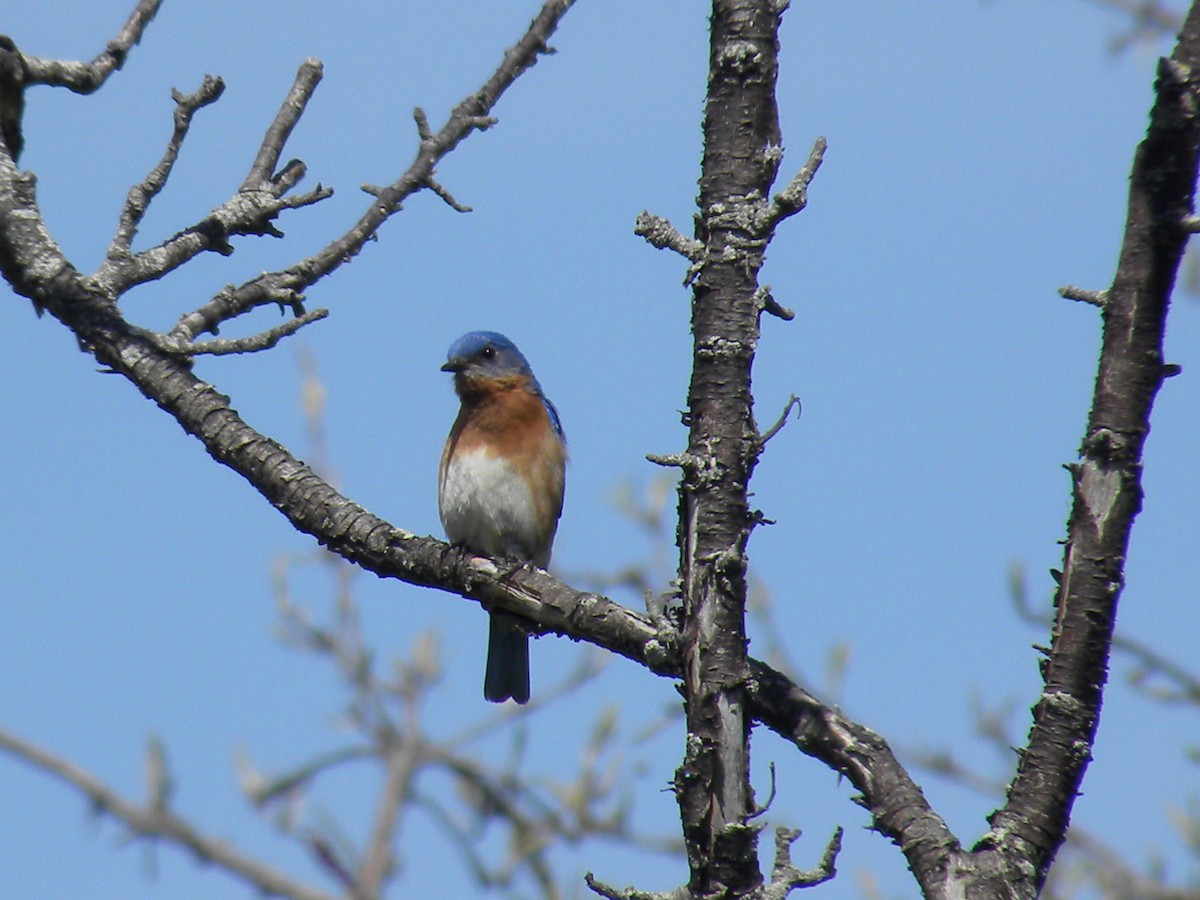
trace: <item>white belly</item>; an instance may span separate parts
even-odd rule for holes
[[[449,541],[463,544],[477,552],[493,556],[516,556],[526,559],[532,558],[539,533],[536,511],[528,484],[503,459],[491,456],[481,449],[454,455],[439,486],[439,513]]]

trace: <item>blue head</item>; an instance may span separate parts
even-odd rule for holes
[[[523,386],[543,400],[555,431],[561,436],[563,432],[557,412],[543,392],[527,360],[514,343],[502,333],[488,331],[471,331],[457,339],[451,346],[441,370],[454,373],[457,392],[462,396],[476,389],[471,386],[496,380],[523,382]]]
[[[449,349],[446,362],[441,370],[476,378],[510,378],[516,376],[525,376],[536,381],[527,360],[513,342],[500,333],[487,331],[471,331],[454,342]]]

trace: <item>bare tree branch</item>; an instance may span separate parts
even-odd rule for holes
[[[701,241],[691,238],[687,238],[680,232],[665,218],[644,211],[637,216],[634,233],[644,238],[653,246],[659,249],[671,249],[694,263],[699,262],[703,255],[704,247]]]
[[[119,227],[108,252],[109,259],[127,259],[132,241],[151,201],[164,187],[178,156],[183,141],[190,127],[192,118],[196,111],[218,100],[225,88],[223,80],[206,75],[201,86],[195,93],[183,95],[173,89],[172,98],[177,105],[174,117],[174,133],[160,162],[142,182],[131,189],[121,214]]]
[[[189,358],[200,355],[229,355],[259,352],[273,348],[284,338],[294,334],[304,327],[329,316],[329,310],[323,308],[306,312],[258,334],[238,339],[212,339],[198,342],[181,339],[173,333],[163,334],[142,330],[141,334],[160,350],[171,355]]]
[[[795,314],[793,310],[778,303],[771,291],[770,285],[764,285],[758,291],[756,299],[761,310],[785,321],[794,320]]]
[[[754,421],[751,373],[764,305],[758,278],[775,223],[802,207],[804,193],[820,159],[816,149],[807,169],[764,216],[762,211],[779,168],[781,139],[775,93],[779,67],[779,25],[786,4],[768,0],[712,0],[709,65],[695,243],[683,242],[662,221],[643,214],[638,227],[656,246],[669,246],[691,259],[693,355],[685,421],[689,429],[686,453],[651,460],[680,465],[678,546],[680,551],[681,642],[687,738],[683,757],[672,784],[680,807],[690,871],[688,888],[693,895],[746,896],[761,889],[763,878],[758,859],[758,827],[748,823],[757,810],[749,777],[750,727],[754,714],[745,622],[747,599],[747,547],[751,531],[759,519],[749,508],[749,482],[764,446]]]
[[[306,107],[322,77],[323,68],[319,60],[309,58],[304,61],[299,69],[289,92],[265,134],[255,159],[241,187],[242,191],[260,190],[264,184],[278,179],[276,171],[285,145]]]
[[[763,447],[783,429],[793,408],[797,409],[797,416],[801,415],[802,405],[798,397],[793,394],[786,403],[784,409],[775,423],[758,437],[759,448]]]
[[[753,677],[746,687],[755,718],[798,747],[803,753],[821,760],[847,778],[861,794],[857,801],[872,814],[874,828],[894,841],[904,853],[928,897],[942,897],[941,886],[932,878],[925,878],[923,873],[942,871],[963,853],[960,843],[929,804],[918,785],[905,770],[882,737],[821,702],[779,672],[758,661],[750,661]]]
[[[24,85],[41,84],[65,87],[76,93],[89,94],[100,88],[112,73],[122,67],[131,48],[139,42],[145,29],[157,13],[163,0],[140,0],[115,37],[109,41],[105,49],[91,63],[42,59],[38,57],[22,54],[25,72]]]
[[[142,184],[131,190],[118,231],[104,264],[90,279],[94,287],[114,300],[135,285],[158,279],[206,251],[232,254],[228,238],[235,235],[282,235],[271,223],[283,210],[313,204],[332,195],[332,190],[318,186],[315,190],[290,199],[283,196],[304,174],[304,164],[293,160],[276,176],[271,169],[282,150],[282,145],[321,78],[321,63],[310,58],[300,66],[289,94],[265,136],[247,177],[235,195],[216,208],[202,221],[186,229],[156,247],[131,255],[128,245],[149,202],[166,184],[194,110],[215,101],[224,89],[220,79],[208,79],[195,94],[176,99],[175,131],[163,159]],[[297,304],[300,298],[289,293],[289,305]],[[203,329],[195,329],[186,334],[189,340]],[[211,331],[220,320],[209,323]]]
[[[819,865],[810,870],[799,870],[791,860],[791,847],[801,836],[801,831],[778,827],[775,834],[776,854],[770,881],[761,892],[761,900],[785,900],[794,889],[816,886],[832,879],[836,874],[836,860],[842,845],[843,829],[838,826],[828,844]]]
[[[435,165],[472,132],[492,126],[492,107],[514,79],[536,62],[572,0],[549,0],[485,85],[458,105],[436,134],[418,111],[418,153],[407,171],[389,186],[369,189],[374,199],[353,228],[308,259],[220,292],[163,338],[130,325],[115,306],[120,294],[209,250],[226,252],[232,234],[278,234],[271,222],[280,211],[328,197],[323,188],[285,200],[305,171],[295,160],[275,173],[284,145],[320,77],[320,63],[307,60],[257,153],[241,191],[203,221],[143,254],[127,252],[147,204],[165,183],[193,112],[220,92],[211,85],[178,102],[176,129],[162,161],[127,202],[109,260],[92,278],[81,277],[54,241],[38,212],[33,176],[17,171],[13,152],[0,152],[0,269],[13,288],[65,324],[99,362],[125,377],[202,442],[214,459],[243,476],[296,526],[338,555],[378,575],[451,592],[521,615],[541,629],[589,641],[684,683],[689,740],[675,780],[691,868],[689,888],[661,895],[591,886],[607,896],[752,895],[763,891],[748,765],[750,724],[758,720],[849,778],[879,830],[899,843],[927,896],[1035,897],[1062,841],[1094,738],[1129,532],[1141,501],[1140,460],[1153,398],[1172,368],[1162,363],[1161,344],[1168,299],[1191,220],[1200,140],[1200,2],[1192,9],[1173,57],[1161,63],[1149,134],[1135,160],[1125,242],[1114,285],[1103,294],[1104,344],[1091,418],[1074,477],[1074,501],[1053,639],[1033,727],[1005,806],[990,819],[991,830],[972,851],[965,851],[882,738],[819,701],[783,675],[745,655],[746,546],[757,517],[748,509],[748,484],[765,440],[754,423],[750,376],[762,312],[786,313],[756,281],[775,225],[802,208],[825,147],[820,139],[790,186],[767,202],[783,156],[774,100],[781,0],[715,0],[698,238],[686,239],[664,220],[639,216],[639,234],[692,260],[694,363],[688,403],[689,448],[654,460],[682,468],[680,547],[681,632],[597,594],[576,590],[538,569],[511,569],[379,520],[240,417],[217,390],[194,376],[186,358],[197,353],[247,352],[272,343],[321,316],[302,312],[303,291],[357,254],[409,195],[428,188],[456,209],[464,209],[435,178]],[[416,734],[413,745],[385,747],[391,788],[380,804],[371,846],[355,872],[331,841],[313,836],[313,849],[344,884],[378,892],[391,870],[390,844],[415,766],[435,756],[512,822],[535,877],[546,879],[537,818],[520,808],[503,778],[448,750],[430,751]],[[275,874],[249,868],[235,852],[196,833],[169,812],[169,779],[164,759],[153,760],[149,809],[130,804],[85,773],[10,736],[3,747],[78,787],[140,834],[169,837],[259,885]],[[158,5],[143,2],[105,56],[91,65],[37,63],[43,82],[91,91],[119,65]],[[359,693],[353,711],[360,727],[395,728],[350,640],[333,653]],[[252,338],[196,343],[195,336],[269,302],[291,307],[298,318]],[[815,873],[798,873],[784,854],[768,890],[832,875],[836,840]],[[1096,303],[1102,295],[1072,290],[1074,297]]]
[[[418,743],[401,740],[393,735],[386,740],[382,749],[386,767],[386,776],[366,853],[357,873],[356,884],[365,897],[379,897],[393,868],[393,844],[401,811],[409,798],[412,780],[421,760]]]
[[[1173,887],[1166,883],[1166,871],[1152,864],[1150,874],[1140,872],[1125,860],[1120,852],[1072,823],[1064,846],[1041,895],[1048,898],[1077,896],[1080,883],[1095,885],[1106,900],[1200,900],[1200,891],[1194,887]],[[948,750],[905,752],[915,765],[990,798],[1002,798],[1007,790],[1006,778],[988,776],[965,764]],[[975,731],[996,749],[1005,761],[1005,766],[1015,743],[1014,736],[1002,724],[1007,718],[1004,711],[976,710]],[[1022,618],[1041,626],[1046,622],[1015,596]]]
[[[1113,649],[1130,657],[1136,665],[1128,677],[1130,684],[1153,699],[1168,704],[1185,704],[1200,707],[1200,675],[1156,650],[1144,641],[1119,633],[1114,633],[1112,643]],[[1011,594],[1018,616],[1024,621],[1038,627],[1044,627],[1053,623],[1053,617],[1042,614],[1030,604],[1026,589],[1023,570],[1018,567],[1013,575],[1014,585]],[[1161,681],[1165,681],[1167,686],[1157,685]]]
[[[1177,34],[1183,25],[1183,17],[1176,11],[1166,6],[1159,0],[1091,0],[1094,4],[1128,14],[1131,20],[1130,26],[1126,32],[1115,37],[1110,45],[1113,52],[1119,52],[1141,39],[1167,37]]]
[[[1098,307],[1103,308],[1108,299],[1108,292],[1104,290],[1090,290],[1068,285],[1060,288],[1059,293],[1063,298],[1085,303]]]
[[[592,891],[608,900],[692,900],[693,896],[692,892],[685,886],[662,892],[649,892],[630,887],[619,889],[606,884],[596,879],[590,871],[585,876],[585,882]]]
[[[389,217],[400,210],[402,202],[416,192],[432,186],[436,165],[474,130],[485,130],[496,122],[488,114],[509,86],[547,50],[549,39],[575,0],[547,0],[523,37],[507,51],[499,67],[481,89],[456,105],[445,125],[436,133],[430,133],[422,111],[416,115],[421,138],[416,157],[404,174],[390,185],[382,188],[366,187],[375,198],[360,219],[345,233],[317,253],[283,270],[262,274],[240,286],[223,291],[198,310],[183,317],[174,330],[189,339],[218,327],[223,322],[267,303],[300,304],[304,290],[357,255]],[[267,139],[285,140],[290,129],[272,127]]]
[[[757,230],[764,233],[771,233],[780,222],[804,209],[807,204],[807,190],[822,162],[827,146],[826,140],[823,136],[817,138],[806,162],[785,189],[775,196],[767,208],[759,211],[755,225]],[[779,148],[774,149],[781,154]]]
[[[131,802],[79,767],[7,732],[0,730],[0,749],[72,786],[87,797],[96,811],[110,815],[127,826],[138,837],[167,839],[190,850],[199,861],[214,865],[236,876],[264,893],[299,900],[332,900],[332,896],[294,881],[267,865],[234,849],[230,845],[201,833],[185,820],[167,809],[164,795],[152,796],[150,804],[144,807]]]
[[[1034,711],[1034,722],[1006,803],[990,820],[992,828],[978,848],[1029,861],[1034,869],[1033,884],[1021,894],[1032,896],[1043,882],[1062,840],[1094,743],[1131,527],[1142,501],[1141,460],[1152,404],[1163,379],[1162,341],[1170,297],[1187,237],[1179,223],[1193,213],[1200,145],[1200,120],[1194,112],[1200,91],[1200,2],[1192,5],[1172,57],[1161,59],[1148,135],[1135,154],[1124,240],[1115,277],[1103,309],[1104,329],[1099,370],[1080,462],[1072,467],[1074,495],[1050,654],[1043,666],[1044,689]]]

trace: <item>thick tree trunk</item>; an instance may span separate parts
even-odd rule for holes
[[[681,580],[684,598],[685,693],[688,737],[685,758],[675,777],[691,871],[692,896],[743,895],[763,882],[757,858],[757,828],[746,823],[755,806],[749,779],[749,718],[745,686],[748,674],[744,617],[746,594],[746,543],[754,522],[747,500],[748,483],[761,444],[752,411],[751,366],[759,334],[758,275],[766,242],[755,222],[776,174],[780,139],[775,102],[780,4],[764,0],[716,0],[713,5],[709,76],[697,236],[704,253],[693,283],[693,369],[688,401],[690,433],[680,500]]]

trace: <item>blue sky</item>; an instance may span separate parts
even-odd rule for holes
[[[751,566],[772,595],[777,633],[810,683],[820,686],[831,647],[849,645],[849,668],[838,702],[901,749],[940,748],[1004,780],[1013,764],[973,734],[972,706],[1012,703],[1009,725],[1023,739],[1038,685],[1033,632],[1015,618],[1008,597],[1008,569],[1025,566],[1033,598],[1047,603],[1069,503],[1068,475],[1086,418],[1100,331],[1095,309],[1057,298],[1058,286],[1106,287],[1116,266],[1132,150],[1145,132],[1157,46],[1107,53],[1123,21],[1084,2],[878,3],[795,2],[784,23],[779,93],[788,178],[821,133],[830,143],[806,210],[779,230],[763,276],[797,320],[766,319],[754,380],[760,423],[771,423],[794,392],[805,411],[773,441],[754,478],[755,501],[777,524],[754,534]],[[359,258],[308,295],[333,315],[268,353],[196,363],[254,427],[308,456],[300,399],[300,347],[314,354],[328,393],[328,450],[346,494],[400,527],[440,536],[433,473],[456,404],[440,363],[451,340],[473,327],[502,330],[520,344],[561,414],[573,452],[554,565],[567,579],[644,559],[651,547],[611,502],[622,482],[641,490],[660,474],[643,456],[681,449],[690,346],[683,262],[632,234],[643,208],[690,228],[696,190],[707,45],[704,3],[579,0],[544,59],[500,101],[497,128],[473,136],[439,167],[441,181],[476,212],[460,216],[431,195],[414,197]],[[146,736],[157,733],[168,745],[181,813],[302,877],[321,878],[301,853],[275,838],[239,797],[232,757],[242,747],[265,768],[283,769],[343,739],[334,674],[275,641],[270,561],[311,548],[267,504],[122,380],[102,375],[61,327],[6,291],[0,323],[0,504],[6,512],[0,609],[0,726],[67,757],[137,798]],[[535,11],[536,2],[274,2],[168,2],[122,70],[93,98],[37,87],[27,97],[25,166],[35,171],[48,227],[82,271],[100,264],[126,190],[156,163],[170,131],[170,87],[193,91],[207,72],[226,78],[225,97],[198,115],[173,179],[143,224],[141,247],[191,224],[236,189],[301,60],[323,59],[326,77],[286,150],[336,196],[281,220],[285,241],[238,239],[235,256],[204,258],[123,302],[132,321],[164,329],[222,287],[311,253],[349,226],[367,202],[358,185],[396,179],[415,152],[414,105],[439,127],[451,106],[482,83]],[[1118,628],[1186,663],[1200,631],[1200,549],[1195,372],[1200,370],[1200,302],[1180,293],[1170,320],[1166,356],[1185,370],[1160,393],[1146,455],[1146,503],[1135,530]],[[249,897],[248,889],[168,848],[148,857],[62,785],[0,758],[0,879],[5,897]],[[1196,798],[1196,771],[1183,757],[1196,712],[1151,705],[1122,683],[1131,666],[1118,658],[1076,823],[1140,861],[1160,856],[1173,874],[1191,871],[1167,812]],[[752,749],[760,791],[774,761],[780,788],[770,821],[806,830],[796,859],[811,865],[835,824],[848,827],[840,877],[822,896],[859,897],[870,878],[891,898],[915,893],[899,852],[874,834],[833,774],[762,731]],[[360,576],[354,584],[372,640],[382,653],[406,653],[424,630],[437,628],[445,669],[431,732],[491,715],[479,692],[486,623],[474,603]],[[628,735],[677,701],[672,685],[619,660],[566,707],[550,708],[528,724],[530,764],[565,773],[582,748],[591,713],[616,703]],[[10,4],[0,28],[31,54],[92,58],[129,12],[126,0],[79,3]],[[399,843],[403,896],[470,895],[469,882],[437,830],[414,818]],[[559,857],[562,871],[661,891],[685,880],[685,867],[601,844]],[[648,832],[673,833],[678,813],[663,787],[678,763],[683,737],[676,727],[642,748],[638,818]],[[994,801],[922,774],[926,794],[967,844],[981,834]],[[370,821],[369,778],[331,783],[314,799],[355,835]],[[534,693],[567,673],[590,648],[548,638],[534,643]],[[296,593],[319,612],[332,601],[316,576],[299,580]],[[226,334],[277,323],[268,312]]]

